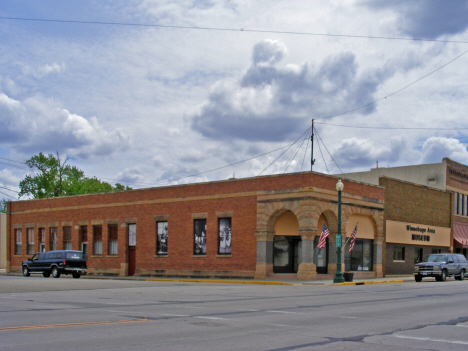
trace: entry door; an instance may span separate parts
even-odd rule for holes
[[[128,276],[134,276],[136,271],[136,224],[129,224],[128,227]]]
[[[274,273],[297,273],[299,264],[301,263],[301,252],[302,244],[300,236],[274,236],[273,261],[273,269]]]
[[[314,262],[316,266],[317,274],[327,274],[328,272],[328,256],[329,240],[327,237],[325,246],[322,250],[318,248],[319,237],[315,237],[314,242]]]
[[[83,242],[81,245],[81,250],[83,254],[83,257],[86,261],[87,259],[87,242]]]

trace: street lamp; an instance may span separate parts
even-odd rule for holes
[[[342,252],[341,248],[342,244],[341,229],[341,194],[343,190],[344,186],[340,178],[336,184],[336,188],[338,192],[338,232],[336,237],[337,259],[337,267],[335,276],[334,283],[342,283],[345,281],[343,275],[341,261],[342,263],[342,257],[341,259]]]

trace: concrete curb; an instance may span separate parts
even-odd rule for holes
[[[148,281],[171,282],[186,282],[209,283],[215,283],[238,284],[246,284],[269,285],[287,285],[298,286],[303,284],[289,283],[284,282],[266,281],[258,281],[236,280],[222,280],[200,279],[185,279],[155,278],[148,278],[143,280]]]
[[[364,285],[377,284],[396,283],[402,283],[406,281],[404,280],[389,280],[387,281],[370,281],[354,282],[350,282],[331,284],[332,285],[337,285],[335,286],[346,285]]]

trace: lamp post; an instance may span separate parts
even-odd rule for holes
[[[336,237],[337,259],[337,267],[334,280],[334,283],[342,283],[345,281],[343,275],[341,261],[342,263],[342,252],[341,248],[342,244],[341,229],[341,195],[344,185],[341,181],[341,179],[339,179],[336,185],[336,188],[338,192],[338,232]]]

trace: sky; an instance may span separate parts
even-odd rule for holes
[[[465,116],[468,105],[468,2],[435,0],[252,1],[242,0],[140,0],[26,1],[2,0],[0,9],[0,198],[17,198],[18,184],[28,174],[35,174],[23,163],[38,152],[57,154],[92,177],[140,188],[307,171],[311,170],[310,124],[314,121],[313,171],[328,174],[363,171],[376,167],[390,167],[441,162],[444,157],[468,165],[468,120]]]

